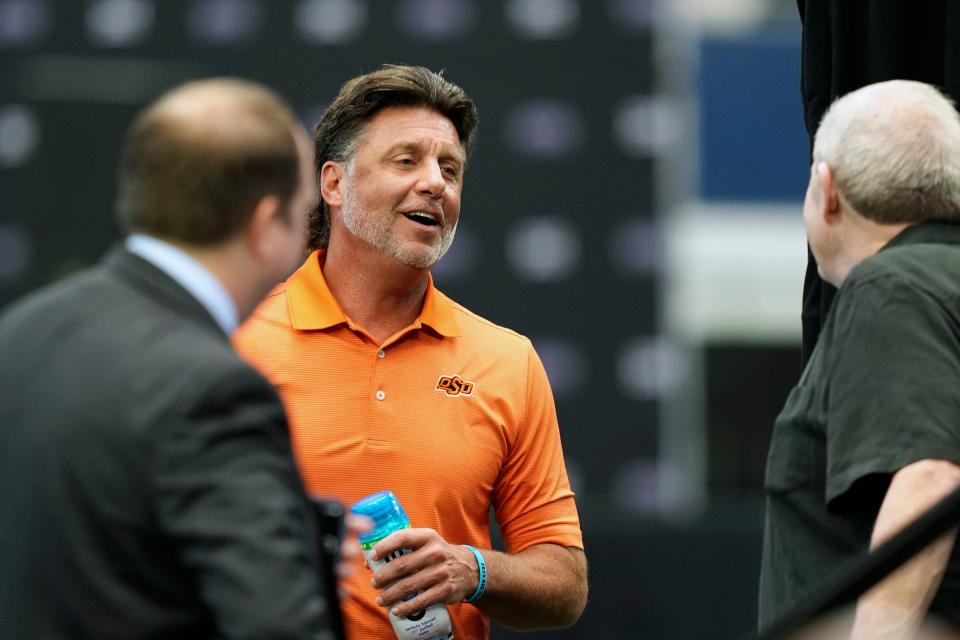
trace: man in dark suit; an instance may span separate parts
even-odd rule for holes
[[[6,640],[179,638],[330,638],[317,569],[315,526],[293,462],[283,409],[272,387],[232,352],[227,336],[273,285],[303,259],[305,213],[315,198],[310,141],[287,106],[269,90],[240,80],[219,79],[189,83],[163,96],[138,118],[128,135],[119,172],[118,215],[131,236],[95,268],[33,294],[0,316],[0,635]]]

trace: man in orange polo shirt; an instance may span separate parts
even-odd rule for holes
[[[390,489],[398,496],[415,528],[394,533],[373,549],[379,559],[400,548],[413,551],[376,572],[357,571],[349,585],[350,597],[343,606],[350,640],[382,640],[393,636],[385,610],[402,617],[439,602],[448,604],[457,640],[487,639],[490,618],[512,628],[529,629],[570,626],[580,617],[587,595],[586,564],[576,507],[565,469],[553,399],[542,364],[527,338],[474,315],[435,289],[429,270],[453,242],[471,137],[477,122],[476,106],[460,88],[422,67],[389,66],[347,82],[318,125],[315,138],[320,198],[310,220],[311,253],[301,268],[263,302],[235,337],[237,349],[278,387],[287,409],[299,465],[308,491],[330,493],[349,504],[376,491]],[[492,506],[507,552],[490,550],[489,514]]]

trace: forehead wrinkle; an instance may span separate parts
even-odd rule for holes
[[[398,151],[402,151],[413,152],[420,151],[421,144],[413,141],[402,141],[391,144],[384,153],[389,154]]]

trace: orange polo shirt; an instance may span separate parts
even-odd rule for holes
[[[308,492],[335,497],[348,505],[376,491],[390,489],[399,497],[414,527],[432,527],[448,542],[490,549],[489,510],[492,506],[508,551],[513,553],[542,542],[582,548],[582,538],[573,494],[567,478],[552,395],[543,366],[527,338],[477,316],[444,296],[430,281],[421,313],[411,325],[380,345],[344,314],[325,282],[321,269],[324,253],[315,251],[285,283],[277,286],[233,337],[237,350],[277,387],[287,410],[295,453]],[[394,637],[384,609],[376,606],[369,570],[361,566],[349,582],[350,597],[344,604],[345,623],[350,640],[385,640]],[[457,640],[480,640],[489,637],[489,618],[471,604],[448,605]]]

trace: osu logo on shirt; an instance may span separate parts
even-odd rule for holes
[[[435,390],[442,391],[449,397],[461,396],[471,396],[474,389],[474,383],[466,381],[458,375],[452,376],[441,376],[438,380]]]

